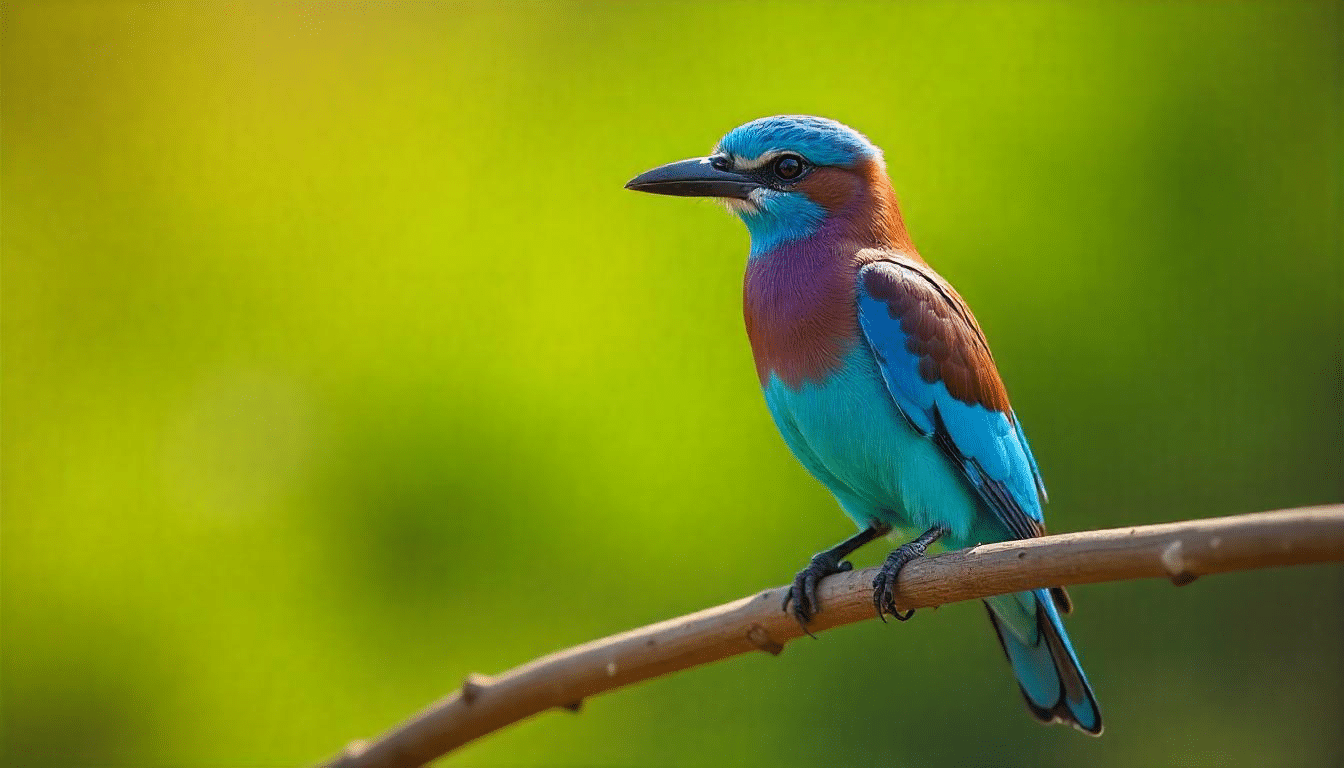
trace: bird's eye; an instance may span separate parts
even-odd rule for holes
[[[775,175],[781,179],[786,180],[793,180],[798,178],[802,173],[805,167],[804,161],[796,155],[783,155],[775,160],[772,168]]]
[[[709,160],[712,167],[722,171],[727,170],[732,166],[728,159],[728,158],[722,155],[712,155]]]

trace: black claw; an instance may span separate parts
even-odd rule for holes
[[[809,573],[804,584],[804,592],[806,596],[807,604],[815,610],[819,604],[819,600],[817,596],[817,586],[818,580],[814,574]]]
[[[806,569],[796,575],[793,583],[785,595],[782,606],[783,612],[790,613],[789,604],[793,603],[793,614],[803,628],[804,632],[811,635],[806,626],[808,615],[806,604],[805,577],[807,573]]]
[[[903,545],[890,553],[873,582],[873,601],[878,617],[885,622],[884,614],[888,613],[898,620],[904,622],[913,617],[915,610],[911,609],[903,612],[897,609],[894,598],[899,573],[909,562],[924,555],[927,546],[945,534],[947,530],[939,526],[935,526],[914,540]]]
[[[873,605],[878,616],[885,623],[885,615],[890,614],[900,620],[905,620],[895,604],[894,597],[896,578],[899,572],[899,565],[891,572],[887,566],[893,561],[890,557],[873,582]]]
[[[813,556],[806,568],[796,574],[792,584],[786,592],[781,609],[788,614],[792,602],[792,613],[806,634],[815,637],[808,629],[807,625],[820,609],[817,591],[820,582],[828,576],[852,570],[852,564],[842,559],[860,547],[891,529],[875,519],[868,528],[830,549]]]
[[[889,614],[901,621],[907,621],[914,611],[901,612],[896,605],[895,600],[896,585],[900,570],[912,558],[904,546],[891,554],[883,565],[873,583],[873,602],[879,618],[885,621],[884,614]]]
[[[830,552],[823,552],[813,557],[808,566],[796,574],[793,583],[784,599],[783,609],[789,613],[789,603],[793,604],[792,613],[806,634],[815,637],[808,629],[807,625],[820,609],[817,591],[820,581],[830,575],[851,570],[853,565],[846,561],[838,562]]]

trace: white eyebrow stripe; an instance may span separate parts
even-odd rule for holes
[[[787,152],[783,149],[770,149],[753,159],[747,159],[735,154],[732,155],[733,165],[734,170],[753,170],[761,167],[768,163],[775,158]]]

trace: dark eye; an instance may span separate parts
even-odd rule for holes
[[[802,173],[805,167],[804,161],[800,158],[794,155],[783,155],[775,160],[773,166],[773,173],[781,179],[788,180],[792,180],[798,178]]]
[[[710,157],[710,163],[712,167],[718,170],[727,170],[730,168],[731,164],[725,155],[715,155]]]

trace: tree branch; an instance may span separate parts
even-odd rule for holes
[[[900,573],[897,603],[901,609],[921,608],[1036,588],[1143,578],[1166,578],[1181,586],[1203,575],[1268,567],[1344,561],[1344,504],[1061,535],[984,545],[911,562]],[[487,733],[554,707],[577,710],[582,699],[651,678],[756,650],[779,655],[787,642],[803,634],[793,618],[780,610],[786,587],[777,587],[740,600],[554,653],[492,678],[471,674],[459,689],[371,743],[355,742],[325,768],[407,768],[424,764]],[[819,592],[822,609],[810,627],[815,632],[875,617],[870,596],[875,568],[828,577]]]

